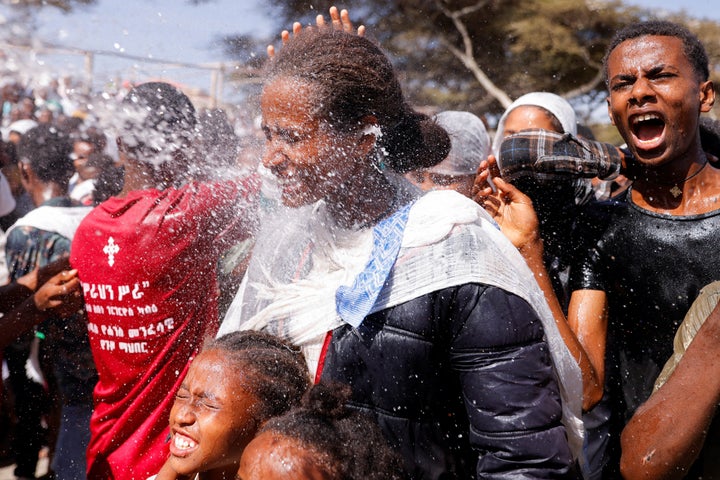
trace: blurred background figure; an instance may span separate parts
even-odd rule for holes
[[[88,129],[75,139],[73,145],[73,151],[71,155],[75,172],[69,181],[68,191],[71,199],[83,205],[89,205],[93,204],[93,193],[95,189],[96,179],[105,158],[101,156],[96,158],[91,164],[89,160],[93,154],[98,154],[102,155],[106,142],[105,134],[96,129]],[[109,162],[113,164],[113,159],[109,157]]]
[[[486,159],[490,153],[490,139],[483,121],[474,114],[464,111],[444,111],[435,116],[436,122],[447,131],[451,141],[451,149],[445,160],[434,166],[409,172],[406,176],[410,181],[425,191],[430,190],[447,189],[454,190],[466,196],[471,198],[472,188],[478,167],[481,161]]]

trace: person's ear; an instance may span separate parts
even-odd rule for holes
[[[27,169],[28,168],[26,164],[24,162],[20,161],[17,165],[21,175],[22,180],[25,181],[29,181],[30,177],[30,175]]]
[[[18,164],[18,168],[20,172],[20,178],[22,186],[25,190],[29,190],[32,184],[34,175],[33,174],[31,167],[24,162],[20,161]]]
[[[367,115],[361,119],[361,135],[358,144],[358,148],[361,149],[363,155],[369,154],[375,147],[379,139],[379,137],[382,133],[376,117],[372,115]]]
[[[611,109],[610,97],[608,96],[606,99],[606,100],[608,111],[609,118],[612,125],[615,125],[615,122]]]
[[[701,112],[705,113],[709,112],[712,108],[714,104],[715,99],[715,95],[714,86],[712,81],[709,80],[700,84],[700,92]]]

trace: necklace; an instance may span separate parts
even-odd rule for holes
[[[682,194],[682,190],[678,185],[683,184],[689,180],[700,174],[708,163],[707,157],[704,163],[698,170],[682,180],[677,182],[672,183],[673,187],[669,189],[669,193],[675,198],[676,198]],[[665,183],[657,182],[663,185],[669,186],[671,183]]]

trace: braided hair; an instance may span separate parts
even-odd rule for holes
[[[300,350],[277,337],[263,332],[249,330],[233,332],[212,340],[202,350],[219,350],[225,352],[227,359],[243,372],[244,389],[258,398],[255,415],[260,423],[280,414],[299,404],[302,397],[310,385],[310,381],[306,363]]]
[[[326,478],[336,480],[399,480],[407,477],[401,466],[402,461],[398,453],[391,449],[376,422],[365,414],[346,407],[346,402],[350,395],[350,388],[341,384],[325,384],[321,383],[312,387],[304,397],[301,406],[290,411],[282,416],[271,419],[258,433],[271,432],[296,442],[309,454],[300,460],[311,463],[326,474]]]
[[[362,118],[374,115],[382,132],[377,141],[378,150],[385,154],[384,163],[395,171],[402,173],[419,168],[431,167],[444,159],[450,151],[450,140],[446,132],[431,117],[415,111],[407,104],[390,60],[370,39],[330,28],[304,29],[292,38],[269,63],[266,74],[267,82],[282,77],[294,78],[312,85],[316,98],[316,116],[325,120],[336,130],[351,130],[360,127]]]

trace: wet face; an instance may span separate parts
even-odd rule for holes
[[[265,85],[261,98],[261,106],[266,143],[263,163],[278,178],[283,204],[292,207],[297,207],[325,199],[331,202],[341,201],[342,197],[355,194],[362,187],[357,180],[363,177],[361,172],[369,166],[363,159],[366,153],[360,146],[361,135],[356,132],[339,132],[328,123],[315,115],[315,93],[310,83],[288,78],[278,78]]]
[[[237,367],[226,359],[226,354],[219,350],[207,350],[198,355],[191,365],[184,381],[178,392],[170,414],[170,462],[172,467],[178,474],[187,475],[219,469],[227,469],[236,470],[242,451],[256,433],[258,426],[253,414],[257,400],[253,395],[245,390],[242,381],[242,374]]]
[[[504,123],[503,138],[512,135],[524,130],[535,129],[539,129],[563,133],[562,131],[558,131],[554,124],[553,120],[546,110],[534,106],[522,105],[513,109],[507,116]]]
[[[237,476],[238,480],[333,480],[336,476],[327,472],[314,459],[317,455],[303,447],[297,441],[272,432],[263,432],[251,441],[243,453]]]
[[[711,82],[702,82],[683,52],[683,43],[679,38],[664,36],[644,36],[623,42],[614,49],[608,58],[607,65],[609,87],[608,110],[612,121],[639,162],[648,165],[662,165],[684,155],[699,142],[697,132],[700,113],[709,111],[714,101]]]

